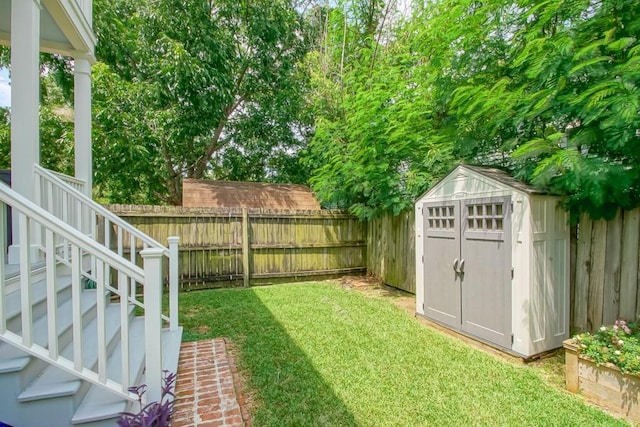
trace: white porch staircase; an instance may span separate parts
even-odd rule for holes
[[[176,372],[182,332],[177,323],[177,240],[172,240],[171,251],[116,217],[64,182],[64,178],[37,167],[36,174],[42,193],[38,204],[31,203],[0,183],[0,224],[4,224],[5,204],[12,207],[13,221],[19,221],[20,242],[31,241],[33,245],[20,245],[20,264],[5,265],[4,251],[0,251],[0,422],[16,427],[45,426],[114,426],[121,412],[139,410],[136,396],[128,391],[129,386],[148,384],[148,401],[159,400],[162,370]],[[169,303],[163,315],[161,299],[164,277],[169,283]],[[135,265],[138,247],[144,262],[144,270]],[[104,227],[100,239],[95,239],[97,223]],[[5,241],[4,231],[0,231],[0,243]]]

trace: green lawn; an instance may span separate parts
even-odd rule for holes
[[[180,294],[181,322],[185,328],[185,341],[224,336],[231,339],[239,351],[237,365],[246,374],[255,406],[252,412],[255,426],[351,426],[465,426],[476,425],[499,426],[584,426],[625,425],[569,395],[547,386],[535,370],[506,362],[472,348],[453,338],[429,329],[400,309],[386,301],[328,284],[297,284],[257,288],[202,291]]]

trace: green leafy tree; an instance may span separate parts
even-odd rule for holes
[[[638,172],[640,128],[639,56],[640,10],[632,0],[550,2],[537,0],[512,1],[443,0],[434,2],[413,2],[413,13],[408,20],[369,37],[359,37],[367,31],[351,31],[350,9],[343,7],[329,13],[322,48],[308,58],[319,113],[308,159],[315,171],[311,182],[325,201],[344,206],[367,218],[389,208],[395,211],[406,206],[457,161],[499,166],[525,180],[568,196],[568,207],[575,213],[585,211],[596,217],[613,215],[617,208],[631,208],[640,204],[640,176]]]
[[[419,64],[420,58],[416,56],[412,40],[416,30],[410,23],[402,22],[392,2],[361,1],[348,2],[328,12],[318,50],[306,58],[312,78],[317,116],[315,133],[305,157],[313,171],[312,186],[327,206],[346,207],[361,218],[370,218],[385,211],[400,212],[411,205],[415,196],[424,190],[451,166],[451,145],[435,136],[433,104],[434,100],[429,87],[420,81]]]
[[[515,153],[519,158],[533,160],[536,166],[532,176],[534,181],[570,195],[569,205],[576,211],[586,211],[595,217],[612,217],[618,208],[631,209],[640,203],[640,66],[640,9],[635,1],[607,1],[597,2],[579,1],[562,4],[526,4],[529,15],[536,17],[526,26],[526,34],[520,35],[527,43],[518,50],[513,66],[526,72],[527,80],[523,86],[528,100],[523,112],[534,121],[543,118],[547,125]],[[539,59],[543,54],[546,58],[544,64]]]
[[[567,2],[524,1],[506,6],[492,7],[492,3],[485,3],[463,19],[467,28],[473,28],[473,22],[478,20],[484,34],[469,32],[459,40],[464,40],[464,54],[460,57],[482,58],[482,53],[500,52],[490,62],[473,60],[477,65],[462,84],[455,84],[449,112],[454,118],[459,141],[467,142],[463,158],[490,163],[500,163],[522,178],[568,196],[568,205],[572,212],[587,211],[594,217],[612,216],[618,208],[630,209],[639,203],[638,145],[640,124],[639,59],[640,12],[633,1],[584,1]]]
[[[68,97],[59,80],[61,75],[67,74],[55,67],[64,63],[61,59],[52,55],[43,55],[40,61],[44,63],[40,86],[41,105],[40,110],[40,164],[45,167],[63,173],[73,175],[74,167],[74,159],[73,142],[74,138],[73,111],[69,103]],[[10,108],[0,108],[0,169],[11,169],[11,143]],[[8,61],[9,55],[9,48],[0,48],[0,65],[9,65],[2,61]]]
[[[104,65],[99,66],[95,78],[96,134],[100,136],[96,150],[100,169],[96,181],[104,195],[114,201],[134,201],[181,203],[181,178],[281,179],[278,166],[289,160],[296,162],[295,154],[309,133],[309,121],[304,108],[305,75],[299,63],[307,51],[305,25],[298,12],[286,0],[241,2],[225,0],[191,2],[187,8],[181,1],[169,0],[135,2],[128,0],[106,1],[95,1],[96,31],[100,41],[97,54]],[[304,181],[307,176],[300,170],[283,174],[288,178]],[[138,164],[125,167],[134,158]]]

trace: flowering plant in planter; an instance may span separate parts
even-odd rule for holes
[[[578,347],[579,353],[591,359],[598,365],[610,363],[616,366],[624,373],[640,374],[640,323],[636,322],[627,322],[619,318],[611,327],[602,326],[594,333],[584,333],[576,335],[573,339]]]

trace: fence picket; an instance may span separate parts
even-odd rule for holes
[[[638,268],[640,233],[640,209],[636,209],[631,211],[625,211],[623,215],[622,238],[622,252],[620,282],[620,308],[619,313],[620,317],[629,320],[634,320],[637,315],[637,308],[640,304],[638,300],[638,288],[640,284],[638,276]]]
[[[593,330],[601,325],[603,317],[604,291],[604,273],[605,265],[607,222],[602,220],[593,222],[593,226],[591,239],[590,270],[588,298],[587,321],[587,329]]]
[[[621,250],[622,238],[621,234],[622,228],[622,215],[619,210],[615,217],[607,222],[606,243],[604,272],[603,289],[603,308],[601,324],[612,324],[619,317],[620,299],[620,288]]]
[[[583,331],[587,330],[587,312],[589,285],[590,269],[590,262],[592,227],[592,220],[585,214],[580,217],[578,233],[578,243],[576,265],[576,276],[574,298],[574,317],[571,322],[572,327],[572,331]]]

